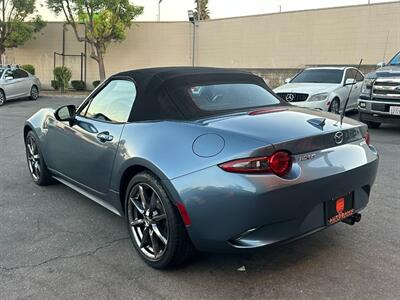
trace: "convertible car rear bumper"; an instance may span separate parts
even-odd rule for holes
[[[353,199],[353,208],[355,213],[365,208],[369,200],[370,191],[376,176],[378,165],[378,157],[375,150],[363,141],[353,143],[308,154],[296,155],[292,174],[286,179],[272,175],[248,175],[228,173],[216,166],[177,178],[171,181],[176,199],[184,204],[191,220],[188,232],[196,248],[202,251],[225,252],[238,251],[242,249],[256,248],[290,240],[330,226],[327,220],[326,204],[351,192]]]

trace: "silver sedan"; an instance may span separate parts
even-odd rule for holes
[[[9,67],[2,67],[0,70],[0,106],[2,106],[6,101],[14,99],[23,98],[27,97],[33,100],[37,100],[39,96],[41,85],[40,80],[35,76],[24,70],[19,68]]]

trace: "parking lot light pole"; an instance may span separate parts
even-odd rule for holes
[[[196,22],[197,20],[194,14],[193,10],[188,10],[188,17],[189,21],[193,24],[193,31],[192,35],[193,39],[192,44],[192,65],[194,68],[195,62],[195,55],[196,37]]]

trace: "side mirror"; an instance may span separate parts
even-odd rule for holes
[[[292,78],[286,78],[284,81],[285,85],[286,84],[290,83],[291,79]]]
[[[6,75],[5,80],[11,80],[15,78],[12,76],[7,76]]]
[[[386,63],[382,61],[383,62],[379,62],[377,65],[377,67],[378,69],[383,67],[387,64]]]
[[[74,120],[76,116],[76,107],[73,105],[65,105],[67,106],[63,106],[57,109],[54,114],[55,118],[59,121],[67,121],[71,123]]]
[[[348,85],[352,85],[356,84],[356,80],[351,78],[347,79],[346,80],[344,85],[346,86]]]

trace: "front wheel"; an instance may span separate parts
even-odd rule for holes
[[[138,253],[147,264],[158,269],[163,269],[180,264],[187,260],[195,252],[180,215],[177,209],[170,200],[160,182],[154,175],[148,172],[144,172],[135,176],[130,182],[127,189],[125,205],[127,226],[133,244]]]
[[[370,129],[378,129],[381,125],[381,123],[377,122],[367,121],[366,123]]]
[[[34,85],[35,86],[32,86],[30,94],[30,99],[34,101],[38,99],[39,96],[39,92],[38,87]]]
[[[340,114],[340,103],[339,99],[335,98],[337,99],[334,99],[331,103],[328,111],[336,114]]]
[[[1,89],[0,92],[0,106],[2,106],[5,102],[6,98],[4,93]]]
[[[360,121],[366,124],[367,124],[368,128],[373,129],[378,129],[381,125],[381,123],[372,121],[367,121],[363,119],[362,114],[360,114]]]
[[[25,141],[26,150],[26,154],[29,170],[32,177],[35,183],[41,186],[49,185],[54,181],[44,161],[37,138],[30,130],[27,135]]]

